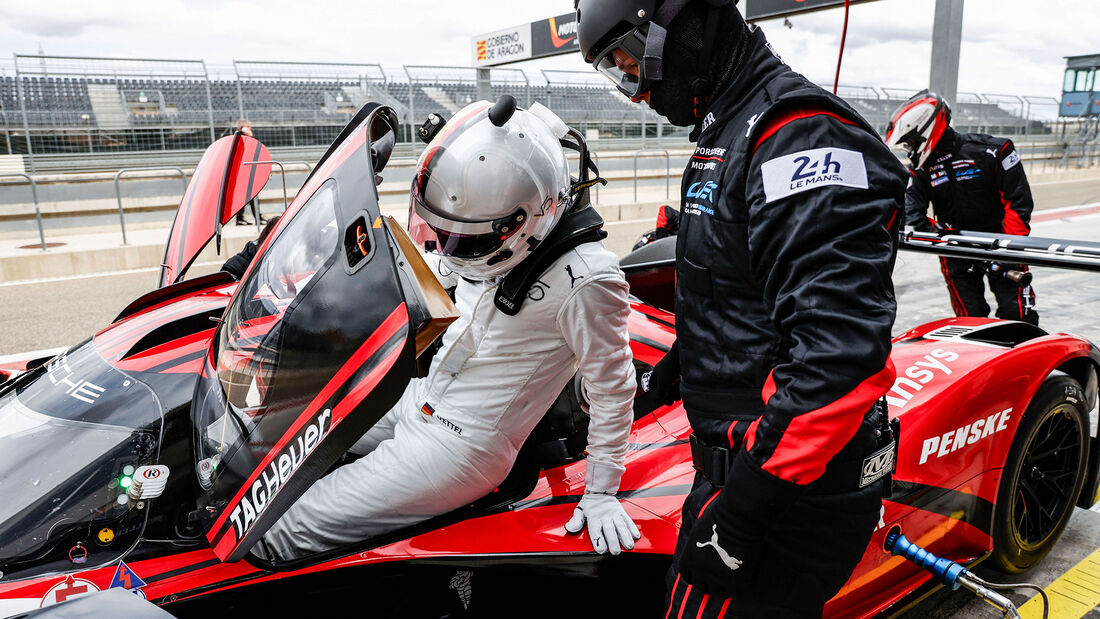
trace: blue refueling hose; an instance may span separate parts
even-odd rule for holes
[[[959,577],[967,573],[966,569],[957,563],[949,560],[937,557],[909,540],[901,533],[900,529],[896,528],[889,532],[884,543],[884,549],[896,556],[901,556],[933,574],[937,581],[956,591],[961,585]]]
[[[1043,618],[1047,619],[1049,602],[1044,591],[1036,585],[1025,583],[1002,585],[985,581],[978,577],[956,562],[940,558],[907,539],[901,532],[900,527],[895,526],[888,532],[882,548],[893,555],[903,557],[931,573],[937,581],[955,590],[962,586],[972,591],[984,600],[1002,611],[1005,618],[1020,618],[1016,607],[1010,600],[992,589],[1032,588],[1038,591],[1044,603]]]

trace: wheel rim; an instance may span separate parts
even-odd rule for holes
[[[1071,405],[1063,403],[1049,411],[1030,437],[1024,451],[1025,455],[1014,480],[1011,520],[1017,544],[1025,550],[1033,550],[1043,545],[1057,530],[1067,510],[1074,504],[1073,495],[1080,467],[1081,442],[1080,429]]]

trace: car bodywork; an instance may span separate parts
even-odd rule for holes
[[[643,534],[634,550],[614,558],[595,555],[586,534],[570,535],[563,529],[584,489],[583,431],[573,398],[563,393],[564,413],[551,411],[521,452],[508,478],[494,493],[464,508],[390,535],[287,564],[272,566],[247,553],[253,542],[393,404],[415,370],[415,359],[445,326],[450,309],[417,269],[418,256],[395,223],[381,218],[374,183],[389,153],[380,151],[397,126],[388,108],[367,104],[326,153],[239,283],[221,273],[185,280],[182,273],[202,246],[172,233],[177,248],[187,244],[158,289],[137,300],[94,337],[0,385],[0,414],[27,416],[26,428],[0,430],[0,438],[26,444],[24,468],[10,471],[0,487],[21,489],[25,501],[2,512],[0,540],[25,539],[24,547],[0,549],[0,617],[109,588],[126,588],[169,610],[219,605],[229,595],[261,590],[272,597],[318,577],[338,581],[367,569],[399,575],[432,566],[471,571],[499,569],[574,577],[635,570],[658,576],[674,550],[683,500],[693,481],[687,418],[679,402],[635,420],[619,497]],[[980,560],[992,549],[991,528],[1004,461],[1028,404],[1048,376],[1063,372],[1083,384],[1091,413],[1088,476],[1079,503],[1094,503],[1097,491],[1097,375],[1100,353],[1087,339],[1008,321],[956,318],[925,324],[895,338],[892,360],[899,377],[886,397],[900,428],[897,467],[878,528],[853,576],[826,608],[828,616],[871,616],[910,603],[931,587],[929,574],[881,549],[892,525],[937,555],[967,564]],[[675,340],[675,319],[666,301],[673,277],[666,246],[623,262],[638,297],[633,302],[629,326],[635,363],[653,365]],[[224,224],[257,188],[236,189],[247,178],[237,152],[262,162],[267,156],[249,142],[247,152],[228,147],[208,162],[228,172],[206,176],[204,210]],[[32,431],[62,422],[91,422],[102,436],[100,452],[37,461],[48,445]],[[151,464],[169,467],[164,493],[141,501],[120,485],[126,473]],[[288,257],[307,226],[337,231],[307,269]],[[28,493],[28,479],[54,483]],[[58,451],[88,441],[59,440]],[[368,587],[357,575],[343,587]],[[59,507],[51,496],[78,497]]]

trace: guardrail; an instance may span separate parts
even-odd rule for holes
[[[666,201],[670,197],[670,152],[666,149],[641,149],[634,152],[633,157],[634,187],[634,201],[637,202],[637,191],[638,187],[637,172],[638,160],[639,156],[656,156],[660,154],[664,155],[666,163],[666,172],[665,176],[666,182]]]
[[[289,205],[286,181],[286,171],[283,163],[273,160],[265,161],[243,162],[243,165],[265,165],[263,164],[277,165],[280,170],[282,184],[284,203],[284,211]],[[255,215],[257,230],[261,230],[261,212],[259,204],[257,204]],[[307,162],[287,162],[290,163],[305,163],[308,169],[312,168]]]
[[[27,180],[31,188],[35,211],[37,226],[40,238],[41,249],[46,252],[47,246],[44,237],[44,231],[41,213],[39,205],[36,182],[30,175],[23,173],[2,173],[0,178],[10,177],[13,178],[23,178]]]
[[[126,234],[124,213],[119,183],[120,177],[129,172],[146,171],[175,171],[179,173],[183,187],[183,193],[181,196],[186,193],[187,185],[187,179],[186,175],[182,169],[178,167],[136,167],[132,168],[121,168],[114,176],[114,182],[122,235],[123,245],[128,245]]]

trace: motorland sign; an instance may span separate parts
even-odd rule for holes
[[[568,13],[511,28],[473,37],[474,66],[489,67],[525,60],[569,53],[578,53],[579,47],[576,36],[577,22],[575,13]]]

